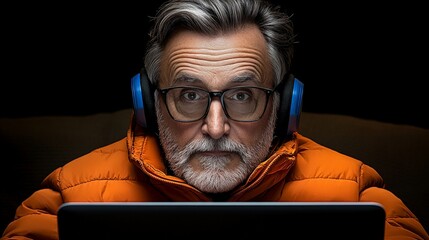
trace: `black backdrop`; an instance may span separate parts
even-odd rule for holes
[[[43,115],[86,114],[114,111],[132,106],[129,78],[141,68],[149,16],[154,14],[158,4],[126,3],[104,3],[97,5],[71,3],[51,4],[37,2],[4,6],[2,17],[1,55],[0,116],[7,117]],[[336,113],[396,123],[405,123],[428,128],[427,105],[429,98],[426,89],[427,43],[424,8],[411,2],[374,5],[373,1],[346,2],[342,3],[325,2],[278,1],[293,18],[299,39],[293,69],[295,74],[305,85],[303,111]]]

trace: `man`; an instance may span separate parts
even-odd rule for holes
[[[61,203],[80,201],[323,201],[342,201],[379,202],[386,208],[386,238],[429,239],[428,234],[416,217],[394,194],[383,188],[383,180],[375,170],[360,161],[326,148],[299,134],[294,126],[294,119],[290,105],[296,104],[289,86],[299,87],[299,82],[292,81],[289,72],[293,52],[294,34],[289,17],[267,3],[254,0],[179,0],[169,2],[162,6],[155,19],[145,60],[145,67],[133,81],[135,111],[126,138],[85,155],[52,172],[43,182],[42,187],[22,203],[17,209],[16,218],[4,231],[2,239],[35,238],[57,239],[56,213]]]

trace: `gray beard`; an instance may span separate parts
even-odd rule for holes
[[[260,139],[252,146],[246,146],[232,140],[227,137],[223,137],[219,139],[213,139],[208,136],[206,136],[201,139],[195,139],[183,147],[179,147],[175,140],[180,137],[173,135],[171,130],[165,123],[164,116],[159,109],[159,101],[156,101],[157,106],[156,111],[158,122],[158,126],[163,126],[159,131],[160,142],[164,150],[166,159],[175,176],[182,178],[189,184],[203,192],[210,193],[219,193],[228,192],[244,182],[258,165],[265,160],[270,150],[275,126],[277,111],[274,111]],[[207,151],[224,151],[237,154],[241,160],[234,168],[227,168],[226,165],[232,160],[225,156],[216,157],[212,156],[199,157],[198,161],[201,168],[197,171],[190,165],[190,159],[194,154]],[[277,109],[278,103],[278,98],[274,97],[274,109]]]

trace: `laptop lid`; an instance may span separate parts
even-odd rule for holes
[[[64,203],[58,210],[58,228],[60,240],[93,239],[173,239],[179,237],[187,239],[241,239],[250,238],[273,239],[294,237],[300,239],[384,239],[385,210],[379,203],[345,202],[113,202],[93,203]]]

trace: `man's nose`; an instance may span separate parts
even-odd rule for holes
[[[222,107],[222,105],[219,99],[213,99],[211,102],[207,115],[204,120],[204,123],[202,129],[204,133],[209,135],[214,139],[218,139],[225,135],[229,133],[230,129],[230,127],[228,119]]]

